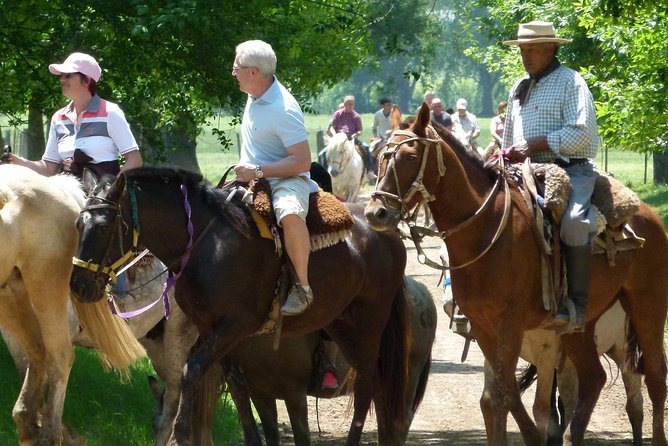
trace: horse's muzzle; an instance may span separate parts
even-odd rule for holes
[[[108,281],[108,277],[100,274],[96,274],[79,267],[75,266],[70,279],[70,288],[72,292],[79,301],[86,303],[91,303],[100,300],[105,294],[106,285]]]
[[[395,210],[386,206],[382,200],[372,198],[366,206],[364,214],[367,221],[375,231],[380,231],[382,232],[396,230],[401,218],[401,214],[400,210]]]

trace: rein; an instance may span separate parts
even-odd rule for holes
[[[418,226],[416,223],[420,207],[431,201],[435,200],[435,196],[428,191],[423,183],[429,152],[432,145],[439,144],[443,140],[420,137],[409,131],[403,130],[395,130],[390,137],[383,154],[383,158],[391,158],[394,162],[394,177],[397,194],[393,194],[377,190],[380,179],[376,184],[376,190],[371,194],[372,198],[379,198],[387,205],[386,199],[390,199],[399,203],[401,207],[401,219],[408,225],[411,239],[416,247],[418,260],[422,264],[444,271],[460,269],[472,264],[481,258],[489,251],[499,238],[506,226],[511,205],[511,199],[506,178],[501,172],[482,204],[471,217],[449,229],[441,231],[435,231],[425,227]],[[502,190],[501,183],[505,192],[504,207],[503,213],[491,242],[474,258],[462,264],[454,266],[444,265],[437,263],[428,258],[423,249],[420,241],[425,235],[440,238],[444,241],[453,234],[460,231],[470,225],[489,207],[496,192]],[[395,159],[397,150],[401,145],[413,141],[417,141],[425,145],[423,156],[419,171],[408,192],[402,197],[401,193]],[[436,149],[439,174],[440,178],[444,176],[446,170],[442,150]],[[415,211],[411,215],[407,205],[418,191],[423,196]],[[398,142],[392,141],[394,134],[408,136],[408,139]],[[500,172],[504,171],[505,167],[503,157],[498,157]]]

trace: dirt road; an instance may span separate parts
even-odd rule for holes
[[[472,344],[466,362],[460,363],[464,339],[450,331],[448,318],[442,310],[444,299],[443,291],[439,283],[439,272],[419,264],[416,259],[415,250],[411,243],[407,241],[408,263],[406,273],[424,283],[432,293],[439,313],[436,341],[433,347],[431,373],[424,400],[414,419],[408,438],[407,445],[486,445],[486,440],[483,420],[479,405],[479,400],[483,387],[483,356],[476,344]],[[603,390],[586,435],[587,444],[597,446],[631,444],[632,435],[625,410],[626,399],[621,378],[614,363],[610,361],[610,365],[604,365],[609,380]],[[331,446],[344,444],[352,415],[347,413],[349,402],[346,396],[330,400],[319,400],[316,407],[315,399],[309,398],[310,414],[309,419],[313,444],[317,446]],[[375,416],[372,412],[366,420],[362,445],[377,445]],[[288,417],[283,404],[279,401],[279,421],[282,425],[283,444],[293,445]],[[648,439],[651,434],[651,408],[643,385],[643,393],[645,401],[644,438]],[[519,445],[523,444],[514,420],[508,417],[509,445]],[[428,241],[425,245],[428,256],[438,259],[438,243]],[[530,414],[533,400],[533,391],[529,391],[522,397]]]

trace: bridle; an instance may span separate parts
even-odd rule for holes
[[[418,261],[431,267],[442,270],[454,270],[463,268],[472,264],[488,252],[498,239],[506,226],[510,209],[511,199],[506,178],[503,173],[505,168],[503,157],[498,157],[500,171],[495,183],[482,204],[472,216],[452,228],[441,231],[436,231],[417,225],[418,212],[420,208],[436,198],[424,185],[424,175],[431,148],[435,145],[437,160],[437,165],[440,177],[445,176],[446,168],[440,144],[444,142],[439,138],[421,137],[408,130],[394,130],[388,139],[385,149],[380,155],[386,163],[385,170],[386,173],[392,160],[396,194],[378,190],[381,177],[377,181],[375,189],[371,195],[372,199],[380,199],[387,208],[389,200],[399,204],[401,220],[405,222],[409,228],[411,238],[418,253]],[[502,189],[505,191],[504,207],[503,214],[491,241],[476,258],[456,266],[442,265],[431,260],[425,254],[420,242],[425,235],[438,237],[444,240],[453,234],[465,228],[475,221],[490,204],[496,192]],[[408,191],[402,196],[397,169],[396,156],[399,146],[416,141],[425,145],[419,170]],[[413,213],[409,210],[408,205],[416,193],[423,195]],[[407,136],[407,140],[395,141],[395,136]]]
[[[72,261],[74,265],[94,272],[106,274],[112,282],[116,284],[117,276],[121,268],[134,254],[137,249],[140,230],[135,186],[127,186],[131,204],[131,211],[133,223],[133,239],[131,249],[123,254],[123,227],[128,228],[123,219],[120,204],[101,197],[92,197],[102,202],[98,204],[88,205],[82,210],[80,214],[95,209],[107,209],[115,212],[115,224],[119,240],[121,257],[108,266],[86,261],[73,257]],[[207,225],[200,233],[197,239],[193,242],[194,229],[192,221],[192,209],[188,197],[188,187],[182,183],[180,187],[184,200],[184,208],[187,218],[187,227],[189,239],[185,252],[171,264],[167,267],[168,275],[162,294],[156,301],[141,309],[126,314],[128,318],[141,314],[155,305],[158,301],[162,300],[165,308],[165,318],[169,319],[170,306],[168,293],[176,284],[189,260],[194,247],[199,243],[213,226],[215,218],[210,219]],[[102,261],[109,257],[109,252],[114,242],[112,237]],[[177,264],[181,264],[178,272],[174,273],[173,268]],[[110,307],[114,313],[115,308],[110,300]],[[126,317],[122,313],[120,317]]]
[[[132,206],[133,230],[132,245],[130,249],[124,252],[123,237],[128,228],[123,219],[120,203],[117,203],[102,197],[93,196],[91,199],[99,200],[101,203],[86,205],[80,214],[98,209],[105,209],[115,213],[114,220],[114,231],[107,250],[102,258],[101,263],[97,263],[82,260],[74,256],[72,260],[74,265],[96,273],[106,274],[114,285],[117,281],[117,275],[122,266],[133,256],[137,249],[138,245],[138,239],[140,231],[139,227],[137,207],[136,194],[133,188],[129,188],[131,202]],[[114,234],[117,234],[121,255],[117,260],[107,266],[104,261],[109,258],[109,254],[114,241]]]
[[[352,158],[352,152],[346,146],[346,150],[342,150],[343,155],[340,161],[330,161],[329,156],[327,161],[330,165],[334,166],[338,165],[338,172],[341,173],[343,172],[349,163]],[[354,140],[352,143],[352,151],[356,150],[354,144]],[[349,141],[344,141],[344,145],[348,145]],[[339,150],[336,151],[339,152]]]

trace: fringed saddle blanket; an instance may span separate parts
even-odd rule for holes
[[[333,245],[342,241],[351,234],[354,220],[349,210],[332,194],[320,190],[310,195],[309,200],[309,209],[306,220],[311,242],[311,251],[316,251]],[[277,225],[271,202],[271,192],[269,184],[264,178],[251,183],[251,189],[253,196],[253,206],[260,216],[270,224]]]
[[[636,249],[642,246],[644,239],[637,237],[627,222],[639,208],[641,202],[638,196],[630,189],[607,173],[599,171],[592,199],[592,204],[596,210],[599,233],[594,242],[593,253],[606,253],[610,264],[613,266],[616,252],[632,249]],[[556,225],[558,225],[566,208],[572,189],[569,177],[565,170],[553,163],[539,163],[531,165],[534,175],[537,180],[540,197],[538,201],[550,212]],[[511,165],[507,167],[509,173],[522,182],[521,165]]]

